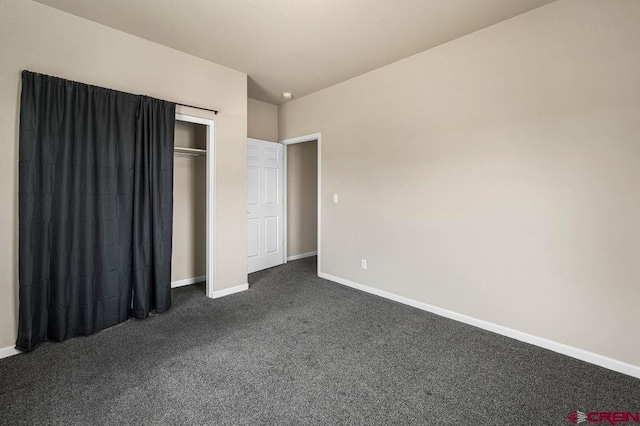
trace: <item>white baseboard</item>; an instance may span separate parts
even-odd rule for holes
[[[171,282],[171,288],[174,288],[193,284],[201,282],[206,281],[206,275],[202,275],[204,276],[195,277]]]
[[[312,251],[314,252],[309,252],[301,254],[291,256],[287,257],[287,261],[291,261],[305,258],[315,256],[317,255],[317,251]]]
[[[318,276],[325,279],[350,287],[404,304],[454,320],[486,330],[559,353],[568,356],[615,371],[640,379],[640,367],[567,345],[532,335],[482,320],[417,301],[382,290],[371,287],[328,274],[319,272]]]
[[[221,290],[215,291],[211,294],[210,298],[214,298],[212,299],[223,297],[229,295],[247,290],[248,290],[249,286],[248,284],[243,284],[241,285]]]
[[[9,346],[11,347],[0,348],[0,359],[12,356],[20,353],[22,352],[18,350],[13,346]]]

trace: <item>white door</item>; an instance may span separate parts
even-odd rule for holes
[[[247,149],[248,203],[248,273],[272,267],[284,263],[284,226],[283,222],[284,212],[283,194],[284,184],[283,146],[281,144],[249,138]]]

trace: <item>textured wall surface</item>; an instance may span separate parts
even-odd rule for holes
[[[258,139],[274,142],[278,142],[278,106],[252,99],[248,99],[247,111],[248,115],[248,137]]]

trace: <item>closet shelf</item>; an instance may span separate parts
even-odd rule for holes
[[[207,155],[207,151],[203,149],[199,149],[183,147],[174,147],[174,153],[177,154],[193,156],[205,156]]]

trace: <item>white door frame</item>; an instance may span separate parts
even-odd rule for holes
[[[289,145],[307,142],[317,141],[317,273],[320,274],[321,256],[321,205],[322,201],[321,184],[321,132],[311,134],[282,140],[279,142],[284,145],[283,149],[284,163],[284,219],[285,223],[284,230],[284,262],[287,263],[288,251],[287,243],[288,233],[287,210],[288,206],[287,191],[288,176],[287,169],[287,146]]]
[[[186,122],[200,124],[206,126],[206,148],[207,152],[206,159],[206,291],[206,297],[214,298],[215,262],[215,179],[215,124],[213,120],[193,116],[184,114],[176,113],[176,120]]]

